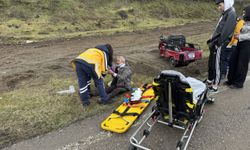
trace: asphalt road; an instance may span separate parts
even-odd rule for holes
[[[195,130],[188,148],[190,150],[245,150],[250,149],[250,92],[250,82],[247,81],[244,88],[239,90],[233,89],[229,89],[225,87],[220,88],[220,92],[215,95],[216,101],[214,104],[206,105],[204,117],[202,121]],[[148,109],[143,115],[131,128],[127,133],[121,134],[112,133],[102,130],[100,127],[102,120],[106,118],[112,110],[106,113],[86,119],[59,130],[51,132],[51,133],[15,144],[10,147],[5,148],[4,150],[61,150],[69,150],[73,149],[78,150],[101,150],[108,149],[117,150],[115,149],[123,150],[127,150],[129,145],[129,138],[149,113],[151,109]],[[170,150],[175,149],[176,144],[183,132],[182,130],[174,129],[161,124],[156,124],[153,129],[149,137],[145,140],[144,144],[155,150]],[[250,81],[250,76],[246,79]]]

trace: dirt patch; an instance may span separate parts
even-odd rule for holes
[[[9,133],[10,133],[9,129],[4,129],[6,130],[0,130],[0,149],[5,147],[6,146],[13,144],[15,142],[12,137]]]
[[[158,28],[156,29],[130,33],[119,33],[107,36],[97,36],[58,40],[20,45],[0,45],[0,79],[0,92],[4,90],[11,90],[22,86],[22,82],[37,78],[41,79],[41,85],[45,79],[49,78],[52,74],[58,74],[62,76],[75,76],[74,72],[69,65],[71,60],[88,48],[103,43],[109,43],[113,46],[115,55],[124,55],[132,67],[134,72],[150,75],[157,75],[160,70],[170,69],[174,69],[182,72],[186,75],[203,75],[203,70],[193,68],[204,68],[203,59],[186,67],[171,68],[165,58],[159,58],[158,48],[159,36],[162,34],[183,34],[187,36],[199,35],[205,33],[210,33],[215,23],[201,22],[197,24],[188,24],[181,26],[166,28]]]
[[[17,85],[24,81],[27,81],[33,78],[35,78],[36,74],[35,76],[35,71],[31,70],[27,70],[29,71],[26,71],[22,73],[12,74],[7,76],[3,76],[2,78],[2,82],[6,84],[2,84],[6,86],[6,88],[11,90],[15,88],[16,86]]]
[[[137,62],[135,63],[129,62],[129,64],[131,67],[133,72],[137,73],[138,74],[146,75],[151,76],[155,76],[159,71],[159,70],[155,68],[150,66],[151,65],[145,64],[142,62]]]

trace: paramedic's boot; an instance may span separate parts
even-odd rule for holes
[[[90,104],[90,102],[81,102],[82,106],[84,107],[88,107]]]

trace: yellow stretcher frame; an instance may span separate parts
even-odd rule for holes
[[[114,111],[121,113],[122,113],[127,109],[126,113],[135,113],[139,115],[126,115],[122,116],[114,112],[101,123],[101,127],[102,129],[118,133],[123,133],[127,131],[133,124],[137,119],[143,112],[147,107],[150,103],[155,97],[154,91],[152,87],[150,87],[143,92],[141,102],[137,104],[130,105],[122,104]],[[144,97],[146,98],[143,98]]]

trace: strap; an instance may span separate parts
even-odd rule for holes
[[[142,96],[141,99],[150,98],[154,98],[156,96],[152,95],[148,95],[146,96]]]
[[[118,115],[122,117],[125,116],[138,116],[141,114],[135,113],[127,113],[127,112],[130,108],[131,107],[127,107],[124,111],[124,112],[121,113],[115,110],[114,109],[113,113]]]

